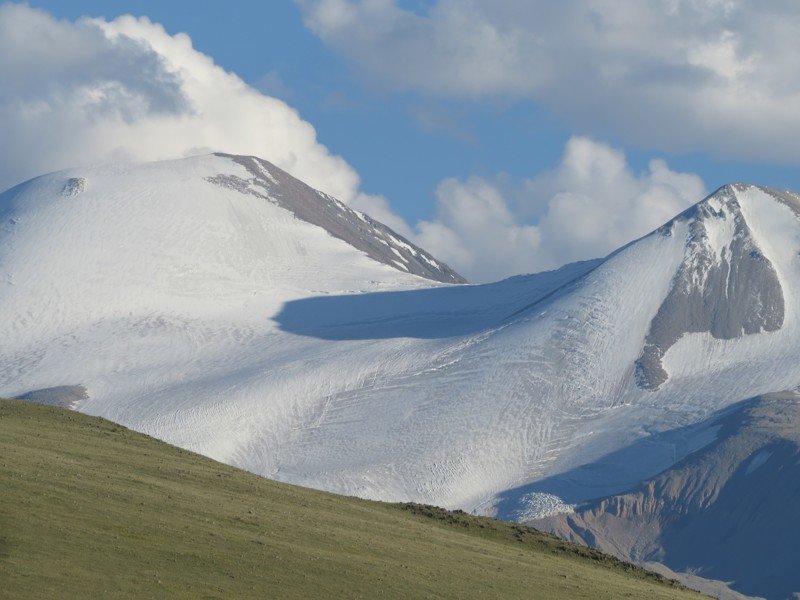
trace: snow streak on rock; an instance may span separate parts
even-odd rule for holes
[[[244,179],[236,175],[222,174],[209,178],[210,182],[242,192],[262,197],[293,213],[297,218],[321,227],[334,236],[362,251],[375,260],[403,271],[445,283],[465,283],[466,279],[386,226],[361,213],[356,212],[328,194],[315,190],[267,161],[251,156],[236,156],[220,154],[245,167],[253,177]]]
[[[85,191],[86,186],[86,182],[85,178],[69,178],[65,184],[62,190],[62,195],[65,197],[70,197],[75,196]]]
[[[742,213],[733,186],[726,186],[679,217],[689,221],[685,259],[675,276],[669,293],[652,322],[641,355],[636,364],[636,374],[639,385],[647,389],[657,389],[669,377],[662,365],[662,359],[671,346],[686,333],[709,332],[715,339],[732,339],[745,335],[778,330],[783,325],[785,308],[781,285],[774,267],[761,251]],[[675,222],[663,227],[664,234],[669,235]]]

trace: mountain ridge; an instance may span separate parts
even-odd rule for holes
[[[443,285],[379,262],[259,195],[208,181],[226,172],[248,187],[256,175],[231,159],[212,155],[174,162],[62,172],[29,182],[2,196],[0,307],[8,317],[1,330],[7,349],[0,359],[0,392],[13,396],[60,386],[84,386],[88,395],[74,406],[261,474],[335,491],[383,499],[403,499],[493,513],[512,490],[520,490],[510,515],[539,500],[525,488],[602,457],[650,433],[699,421],[733,401],[800,383],[793,361],[799,279],[797,217],[786,195],[751,186],[727,186],[657,230],[602,259],[486,285]],[[619,466],[605,487],[588,480],[576,482],[565,503],[611,493],[663,470],[682,455],[658,451],[641,459],[639,467]],[[780,289],[784,312],[781,324],[760,309],[777,303],[731,283],[730,257],[750,262]],[[674,282],[684,281],[701,306],[696,321],[676,324],[672,336],[648,338],[660,313],[682,314]],[[651,390],[637,382],[636,365],[648,343],[658,347],[658,363],[667,377]],[[257,194],[277,196],[265,174]]]
[[[800,494],[798,467],[800,463],[800,394],[795,390],[761,396],[738,403],[709,420],[709,426],[717,429],[714,440],[656,476],[623,493],[582,503],[574,507],[572,512],[529,521],[535,526],[574,542],[587,544],[640,564],[663,563],[676,572],[687,572],[729,582],[738,592],[773,599],[791,598],[800,586],[794,567],[794,550],[798,534],[795,498]]]
[[[353,210],[331,196],[312,188],[266,160],[251,156],[216,153],[213,155],[229,159],[247,169],[252,178],[244,179],[235,175],[218,175],[207,178],[210,182],[271,201],[292,212],[297,218],[323,228],[331,235],[346,242],[379,262],[426,278],[445,283],[467,283],[466,279],[383,224],[362,213]],[[387,248],[395,255],[387,254]]]
[[[0,394],[67,402],[80,412],[102,416],[171,443],[273,479],[371,499],[433,504],[517,520],[549,516],[594,499],[613,496],[651,479],[717,439],[707,419],[742,400],[800,385],[800,203],[794,194],[756,186],[727,185],[656,230],[603,258],[481,286],[435,282],[378,259],[301,217],[301,201],[287,209],[292,188],[259,161],[210,155],[179,161],[76,169],[40,177],[0,195],[0,315]],[[309,197],[342,222],[359,244],[390,249],[381,258],[411,266],[428,263],[365,219],[311,189]]]

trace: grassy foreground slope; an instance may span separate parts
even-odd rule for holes
[[[700,596],[600,554],[515,525],[426,507],[369,502],[273,482],[176,448],[101,419],[53,407],[15,401],[0,401],[0,597],[7,598],[506,598],[695,598]]]

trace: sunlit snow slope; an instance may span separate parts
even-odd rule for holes
[[[800,229],[796,196],[748,186],[728,186],[657,231],[607,258],[489,285],[449,285],[461,279],[443,264],[377,223],[318,193],[320,205],[296,202],[295,181],[262,160],[218,155],[144,165],[72,170],[38,178],[0,195],[0,395],[20,395],[58,386],[78,411],[101,415],[170,442],[277,479],[380,499],[409,499],[527,519],[559,506],[555,493],[570,502],[617,492],[667,467],[714,436],[707,430],[646,449],[622,463],[602,458],[648,434],[698,422],[725,405],[775,389],[799,385]]]

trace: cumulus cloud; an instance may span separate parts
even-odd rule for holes
[[[464,181],[445,179],[437,188],[437,212],[435,220],[418,222],[415,238],[416,242],[453,267],[473,282],[496,280],[509,275],[534,271],[541,245],[541,234],[538,227],[518,223],[517,218],[511,211],[506,200],[496,187],[484,179],[474,177]]]
[[[160,25],[127,15],[110,22],[100,19],[61,21],[26,5],[4,4],[0,10],[0,189],[46,171],[109,160],[154,160],[215,151],[257,155],[270,160],[311,185],[336,196],[415,241],[474,281],[486,281],[514,274],[552,268],[569,261],[600,256],[655,227],[703,195],[703,185],[697,176],[672,172],[663,161],[653,161],[645,173],[633,173],[622,152],[586,138],[574,137],[567,145],[562,162],[556,169],[510,185],[479,178],[447,179],[438,186],[435,217],[410,225],[397,215],[385,198],[360,192],[358,174],[341,158],[333,155],[317,140],[315,129],[283,101],[264,95],[193,48],[186,34],[169,35]],[[692,60],[715,65],[721,71],[736,77],[729,50],[700,47]],[[360,6],[331,2],[328,22],[359,17]],[[368,3],[377,12],[392,6],[389,2]]]
[[[667,150],[707,150],[719,156],[789,163],[800,162],[795,146],[800,132],[800,48],[795,41],[800,35],[800,21],[794,0],[774,0],[767,10],[759,3],[736,0],[577,0],[569,3],[545,0],[435,0],[426,10],[414,12],[391,0],[299,0],[307,26],[375,84],[388,89],[408,89],[441,96],[528,98],[551,109],[585,132],[602,138],[612,134],[630,142]]]
[[[393,219],[384,200],[360,193],[358,174],[341,158],[333,155],[317,141],[315,129],[286,103],[258,92],[193,48],[186,34],[169,35],[161,26],[143,18],[124,16],[110,22],[85,18],[74,22],[57,20],[45,12],[25,5],[3,4],[0,9],[0,189],[44,172],[108,160],[155,160],[215,151],[257,155],[268,159],[308,183],[346,201]]]
[[[510,185],[473,177],[464,181],[449,179],[441,183],[437,191],[438,209],[434,219],[417,223],[415,240],[473,281],[488,281],[515,274],[536,272],[554,268],[569,262],[604,256],[622,245],[651,231],[706,195],[703,181],[696,175],[672,171],[663,160],[652,160],[644,173],[634,173],[622,151],[584,137],[574,137],[567,143],[561,163],[554,169],[517,183],[515,191],[503,193]]]

